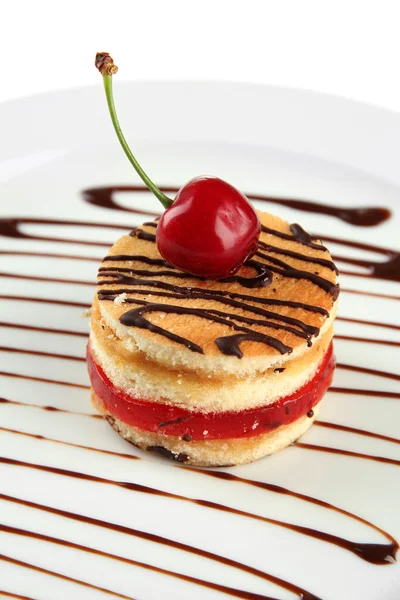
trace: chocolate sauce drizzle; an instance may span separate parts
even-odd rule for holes
[[[186,470],[205,475],[211,477],[239,483],[271,492],[293,497],[293,498],[319,506],[345,516],[361,523],[381,534],[389,540],[392,544],[397,545],[395,538],[385,531],[377,526],[359,516],[317,498],[296,492],[287,488],[273,484],[241,477],[229,472],[218,470],[209,470],[202,468],[192,467],[185,465]],[[30,433],[12,429],[0,427],[0,431],[12,434],[72,447],[132,460],[141,460],[138,456],[130,454],[121,453],[87,446]],[[334,423],[322,421],[314,421],[314,425],[366,436],[400,444],[400,440],[372,432],[353,428]]]
[[[23,379],[36,382],[60,385],[82,389],[89,390],[91,386],[76,383],[59,380],[38,377],[25,375],[25,374],[9,372],[4,371],[0,371],[0,376],[3,376],[12,378]]]
[[[89,281],[68,279],[55,277],[35,276],[34,275],[20,274],[5,272],[0,272],[0,277],[15,279],[20,279],[24,280],[46,282],[68,284],[81,285],[93,287],[93,282]]]
[[[363,436],[370,437],[393,443],[400,445],[400,439],[369,431],[362,429],[355,428],[347,426],[340,424],[323,421],[314,421],[314,425],[326,428],[332,429]]]
[[[297,442],[295,446],[304,449],[346,456],[348,457],[359,458],[377,462],[396,466],[400,466],[400,460],[380,456],[372,455],[350,451],[343,449],[305,443],[301,442]]]
[[[356,395],[368,397],[378,397],[392,399],[400,399],[400,393],[383,391],[379,390],[374,390],[354,388],[342,387],[331,386],[329,389],[330,392],[345,394],[349,395]]]
[[[8,295],[0,295],[0,300],[6,300],[18,302],[28,302],[50,304],[62,306],[74,307],[84,309],[89,309],[91,305],[84,303],[59,299],[48,298],[28,296]]]
[[[51,438],[38,434],[33,434],[28,432],[2,427],[0,427],[0,431],[7,433],[18,435],[42,441],[45,441],[61,445],[85,450],[131,460],[141,460],[136,455],[117,452],[100,448],[93,447]],[[38,405],[30,405],[12,401],[6,400],[4,402],[12,402],[12,404],[22,404],[25,406],[32,406],[47,410],[50,407],[45,407]],[[59,411],[76,414],[83,414],[81,413],[72,413],[74,412],[61,409],[55,409]],[[86,416],[103,418],[100,415],[89,414]],[[1,403],[5,399],[0,399]]]
[[[0,596],[5,596],[3,597],[11,598],[19,600],[35,600],[34,598],[18,594],[12,593],[13,592],[8,592],[2,589],[0,589]]]
[[[37,258],[51,258],[60,259],[75,260],[90,261],[98,263],[101,262],[101,258],[93,257],[84,255],[59,253],[51,253],[36,251],[35,252],[31,251],[2,250],[0,251],[0,255],[7,256],[29,256]]]
[[[3,554],[0,554],[0,561],[6,562],[15,565],[41,573],[57,578],[74,583],[75,584],[98,591],[126,600],[135,600],[133,597],[120,594],[109,589],[102,587],[62,574],[58,572],[46,569],[30,563],[25,562]],[[0,530],[4,527],[3,525]]]
[[[112,480],[80,472],[63,469],[4,457],[0,457],[0,464],[4,464],[27,468],[49,473],[118,487],[131,491],[159,496],[191,503],[215,510],[233,514],[281,527],[337,546],[352,552],[366,561],[375,564],[382,564],[394,562],[398,546],[393,542],[386,544],[375,544],[354,542],[325,532],[266,517],[207,500],[193,498],[130,482]]]
[[[400,374],[399,374],[372,369],[364,367],[346,364],[340,363],[336,363],[336,367],[344,370],[348,370],[374,376],[400,381]]]
[[[395,548],[395,554],[398,548],[398,543],[391,535],[382,529],[368,521],[348,511],[326,502],[304,494],[299,493],[277,485],[241,477],[228,472],[217,470],[208,470],[200,468],[185,466],[186,470],[227,481],[240,483],[274,493],[290,496],[299,500],[319,506],[331,511],[336,512],[361,523],[381,534],[389,540],[390,546]],[[140,460],[138,456],[125,454],[81,445],[63,441],[38,435],[6,428],[0,427],[0,431],[32,438],[68,446],[134,460]],[[373,437],[400,444],[400,440],[362,430],[351,428],[337,424],[315,421],[314,424],[339,430],[366,436]],[[359,458],[364,458],[366,455],[360,455]],[[381,544],[377,550],[379,555]]]
[[[352,552],[369,562],[376,564],[385,564],[394,560],[398,546],[396,540],[384,531],[361,518],[327,503],[271,484],[244,479],[222,471],[208,471],[184,466],[191,471],[198,471],[205,475],[232,481],[237,481],[274,492],[291,495],[326,508],[337,511],[359,521],[381,533],[389,540],[388,544],[361,544],[310,529],[269,519],[203,500],[188,498],[130,483],[105,480],[81,473],[4,459],[0,462],[42,470],[49,470],[53,473],[120,486],[126,489],[165,496],[189,502],[194,502],[206,507],[229,512],[275,524],[334,544]],[[298,244],[323,251],[324,247],[318,241],[322,236],[325,241],[362,250],[380,253],[388,259],[384,262],[379,262],[340,256],[333,257],[341,263],[364,267],[368,273],[345,271],[341,273],[357,276],[399,281],[400,277],[400,255],[395,251],[369,244],[325,236],[310,235],[297,225],[291,225],[291,235],[271,230],[265,232],[277,237],[291,240]],[[317,597],[288,582],[229,559],[161,537],[75,514],[0,494],[0,499],[123,533],[190,552],[250,573],[279,585],[286,589],[296,593],[304,600],[319,600]],[[239,306],[230,302],[249,300],[253,304],[240,307],[264,318],[260,320],[234,315],[235,320],[247,324],[266,324],[266,319],[273,319],[275,327],[293,326],[293,333],[308,340],[319,331],[296,319],[289,323],[283,319],[279,322],[287,325],[277,325],[275,321],[283,315],[269,311],[257,312],[258,305],[282,306],[286,305],[327,316],[328,312],[321,308],[297,303],[288,303],[277,300],[258,301],[244,294],[231,294],[222,290],[214,293],[218,296],[218,301],[229,306]],[[268,259],[269,265],[256,260],[247,265],[256,269],[256,276],[249,278],[234,279],[244,287],[256,287],[269,284],[273,272],[280,273],[281,268],[284,276],[293,267],[271,255],[280,254],[297,260],[311,262],[334,271],[334,263],[318,257],[308,257],[294,250],[280,249],[274,245],[261,242],[259,258]],[[346,209],[300,200],[259,197],[253,195],[249,198],[280,204],[301,210],[315,212],[333,216],[347,222],[361,226],[369,226],[378,224],[389,218],[390,214],[386,209],[369,208],[365,209]],[[64,225],[90,227],[111,228],[128,231],[129,226],[79,221],[22,218],[0,219],[0,235],[11,238],[82,244],[109,247],[108,242],[29,235],[22,231],[21,225]],[[140,186],[116,186],[105,188],[94,188],[85,191],[85,200],[93,205],[140,214],[155,215],[155,213],[142,210],[124,208],[114,201],[113,196],[114,191],[146,191]],[[184,298],[188,296],[188,292],[183,287],[166,285],[160,286],[154,281],[141,279],[139,284],[130,282],[126,285],[145,286],[150,289],[102,290],[103,300],[113,300],[113,296],[122,293],[136,294],[151,293],[158,296]],[[337,454],[354,458],[371,460],[397,466],[400,462],[389,458],[363,454],[329,447],[298,443],[295,447]],[[1,431],[32,437],[39,440],[46,440],[91,451],[137,460],[136,456],[61,441],[39,435],[0,428]],[[80,255],[1,250],[0,255],[36,256],[46,258],[97,261],[97,259]],[[317,426],[340,430],[359,435],[363,435],[399,444],[400,440],[376,433],[337,424],[316,421]],[[89,307],[84,303],[34,297],[1,295],[0,300],[25,301],[83,308]],[[330,388],[337,393],[357,394],[387,398],[400,399],[400,394],[390,392],[342,388]],[[45,383],[70,386],[87,390],[87,386],[61,381],[23,375],[16,373],[0,372],[1,376],[20,378]],[[26,330],[84,336],[83,333],[12,323],[0,322],[0,327],[26,328]],[[45,278],[4,273],[3,276],[34,280],[91,285],[91,282],[74,281],[56,278]],[[1,555],[0,560],[8,561],[23,567],[41,571],[54,576],[64,578],[60,573],[54,573],[15,559]],[[337,336],[339,339],[398,346],[398,342],[387,340],[376,340],[372,338],[357,338],[349,336]],[[340,367],[398,380],[398,375],[340,364]],[[340,320],[398,330],[399,326],[342,317]],[[227,587],[225,592],[237,597],[250,598],[268,598]],[[137,228],[132,234],[151,242],[155,242],[155,235]],[[210,295],[206,289],[192,287],[189,294],[197,294],[195,298],[209,299]],[[148,263],[171,270],[171,276],[179,279],[178,272],[165,261]],[[24,536],[46,536],[9,527],[8,533]],[[224,592],[218,585],[193,578],[186,580]],[[400,297],[348,289],[347,292],[396,299]],[[106,257],[106,261],[140,260],[140,256]],[[130,273],[150,278],[163,274],[159,271],[142,273],[128,269]],[[207,314],[223,319],[232,315],[223,311],[207,310]],[[46,410],[64,412],[74,412],[49,406],[29,405]],[[48,537],[45,541],[50,543],[73,544],[66,541]],[[122,269],[106,268],[100,269],[103,274],[111,271],[123,275]],[[4,399],[0,399],[0,403],[24,405],[24,403]],[[139,315],[144,307],[133,298],[128,298],[128,302],[139,305]],[[0,594],[18,598],[26,598],[1,590]],[[165,571],[165,574],[182,578],[181,574]],[[144,224],[148,227],[156,228],[156,221]],[[81,360],[80,358],[61,355],[64,359]],[[82,551],[101,552],[90,548],[82,547]],[[294,276],[298,278],[302,271],[296,268]],[[150,564],[143,567],[158,570]],[[109,279],[102,283],[108,285],[112,283]],[[110,555],[110,558],[128,560]],[[101,419],[100,415],[87,415],[95,417]],[[110,590],[103,590],[107,593],[115,594]],[[264,256],[264,250],[271,254]],[[86,585],[77,579],[76,583]],[[169,188],[164,191],[175,191]],[[312,282],[318,286],[317,280]],[[262,265],[262,269],[256,265]],[[327,293],[333,293],[327,289]],[[21,350],[30,353],[34,352]]]
[[[27,530],[0,524],[0,531],[5,533],[38,540],[52,544],[73,549],[90,554],[107,558],[133,566],[138,567],[175,578],[200,586],[227,594],[234,597],[252,600],[278,600],[275,598],[259,594],[247,592],[234,588],[207,581],[151,565],[147,563],[140,562],[117,555],[65,540]]]
[[[85,362],[85,358],[71,355],[66,355],[55,353],[51,353],[35,350],[25,349],[21,348],[0,346],[0,352],[16,353],[40,356],[47,358],[52,358],[65,360],[69,360],[81,362]]]
[[[391,217],[391,211],[385,208],[377,207],[360,207],[348,208],[339,206],[335,206],[314,201],[269,196],[254,194],[247,194],[248,199],[269,203],[277,204],[305,212],[309,212],[334,217],[350,224],[363,227],[375,226],[387,220]],[[156,213],[125,207],[117,203],[114,199],[115,192],[144,192],[148,193],[148,189],[144,186],[139,185],[135,186],[109,186],[88,188],[83,191],[83,199],[90,204],[103,208],[129,212],[133,212],[136,214],[156,215]],[[178,192],[179,188],[172,186],[159,186],[164,193],[174,193]]]
[[[77,239],[72,239],[61,237],[57,237],[38,235],[33,235],[26,233],[21,230],[21,225],[59,225],[75,227],[94,227],[126,230],[129,228],[124,225],[111,224],[107,222],[103,223],[86,221],[72,221],[61,219],[50,219],[34,218],[17,217],[13,218],[0,218],[0,236],[17,239],[41,241],[58,242],[73,244],[79,244],[93,246],[100,246],[109,247],[110,243],[89,240]]]
[[[325,235],[311,235],[306,232],[297,224],[291,226],[292,235],[285,234],[276,230],[263,227],[263,231],[280,238],[296,242],[321,251],[325,250],[325,246],[314,241],[322,238],[326,241],[347,247],[378,253],[389,258],[383,262],[366,259],[361,260],[348,256],[332,255],[335,260],[345,263],[365,267],[368,273],[360,273],[356,271],[346,271],[342,269],[341,272],[348,275],[375,278],[395,281],[399,281],[399,269],[400,253],[392,249],[374,245]],[[25,239],[109,247],[108,242],[78,239],[70,239],[63,237],[31,235],[21,231],[21,225],[27,224],[38,225],[60,225],[74,227],[78,226],[100,228],[111,228],[129,231],[129,226],[121,224],[115,224],[85,221],[70,221],[62,219],[36,219],[17,217],[0,219],[0,236],[19,239]],[[136,228],[131,234],[138,232],[138,237],[155,242],[155,235]],[[81,258],[80,256],[64,255],[58,255],[64,258]],[[132,209],[125,209],[141,215],[143,211]],[[81,257],[85,260],[92,260],[92,257]],[[147,222],[145,226],[151,226]]]
[[[32,502],[4,494],[0,494],[0,500],[6,501],[79,522],[91,525],[148,541],[164,546],[173,548],[211,560],[211,561],[229,566],[243,572],[251,574],[263,580],[268,581],[299,595],[299,600],[321,600],[321,599],[300,587],[280,578],[260,570],[223,556],[198,548],[167,538],[154,534],[94,518]]]
[[[73,415],[88,417],[96,419],[103,419],[102,415],[95,413],[87,413],[60,408],[48,405],[41,405],[37,404],[29,403],[7,399],[3,397],[0,397],[0,404],[6,404],[39,409],[51,412],[57,412],[67,414],[75,414]],[[7,430],[1,427],[0,426],[0,430],[6,431]]]
[[[78,331],[58,329],[58,328],[41,327],[24,324],[9,322],[4,322],[0,321],[0,328],[8,328],[24,330],[38,332],[43,333],[47,333],[61,335],[67,335],[86,338],[88,337],[87,333],[82,332]]]
[[[215,341],[221,352],[227,355],[234,355],[241,359],[243,355],[239,348],[239,344],[245,340],[251,340],[260,342],[273,347],[278,350],[281,354],[289,353],[293,350],[273,337],[252,331],[247,328],[237,325],[218,316],[215,311],[208,312],[201,309],[192,308],[163,304],[146,303],[137,299],[134,303],[145,304],[139,308],[128,311],[121,316],[120,321],[123,325],[136,327],[146,329],[152,332],[160,334],[169,339],[183,345],[193,352],[203,353],[202,348],[189,340],[158,326],[143,318],[143,313],[152,311],[179,314],[189,314],[216,322],[228,325],[233,329],[248,332],[230,336],[217,338]],[[285,330],[291,330],[286,327]]]
[[[331,236],[323,235],[324,241],[359,250],[363,250],[380,254],[389,258],[383,262],[378,262],[368,259],[358,259],[348,256],[333,255],[333,258],[337,261],[348,264],[365,267],[369,272],[360,274],[358,271],[348,271],[341,269],[341,273],[358,277],[364,277],[388,280],[398,282],[400,277],[400,252],[380,246]]]
[[[106,278],[98,282],[99,286],[117,285],[130,286],[119,290],[99,289],[98,296],[100,300],[114,300],[116,296],[122,293],[129,294],[144,294],[146,290],[132,290],[131,287],[144,286],[157,288],[156,295],[160,295],[158,289],[163,289],[171,292],[168,297],[173,298],[204,299],[216,301],[299,327],[300,332],[279,324],[256,323],[274,329],[285,329],[298,336],[305,337],[311,346],[311,336],[317,335],[319,330],[301,321],[255,307],[251,305],[237,302],[236,298],[245,296],[247,300],[257,303],[254,297],[230,293],[225,290],[207,290],[203,288],[172,285],[158,279],[154,282],[151,278],[160,277],[193,278],[186,273],[181,273],[161,259],[149,259],[141,255],[124,255],[125,260],[163,267],[168,266],[167,270],[148,270],[123,267],[106,266],[99,269],[99,273]],[[185,346],[193,352],[203,353],[203,349],[191,341],[154,324],[142,316],[144,312],[157,311],[179,314],[190,314],[219,323],[227,325],[241,333],[217,338],[215,342],[222,354],[235,356],[239,359],[244,355],[238,346],[244,341],[255,341],[271,346],[282,354],[290,353],[293,349],[272,336],[247,328],[225,318],[236,319],[236,315],[196,308],[185,308],[173,305],[150,303],[129,298],[125,301],[145,306],[131,310],[120,317],[121,324],[149,330]],[[274,257],[259,251],[256,255],[273,264],[267,264],[252,259],[244,265],[258,270],[258,275],[251,278],[236,276],[220,280],[224,283],[235,281],[245,287],[258,287],[271,284],[273,272],[291,278],[308,280],[336,298],[338,293],[338,286],[315,274],[297,269]],[[292,225],[292,235],[287,237],[306,245],[322,247],[311,241],[310,235],[297,225]],[[155,243],[155,235],[137,228],[131,235]],[[265,299],[265,304],[294,306],[308,310],[305,304]],[[320,307],[313,307],[315,312],[326,311]],[[336,269],[331,261],[323,261],[328,263],[332,270]],[[306,261],[308,257],[295,253]],[[119,260],[112,256],[111,262]],[[106,256],[103,263],[109,261]],[[240,316],[237,320],[244,322]]]

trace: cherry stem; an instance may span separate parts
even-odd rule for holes
[[[127,157],[139,176],[145,184],[166,209],[173,204],[173,200],[169,198],[155,185],[142,168],[132,153],[126,140],[122,132],[116,112],[113,95],[112,82],[112,75],[116,73],[118,69],[111,58],[108,53],[97,53],[95,64],[103,76],[103,81],[109,112],[114,129],[121,145]]]

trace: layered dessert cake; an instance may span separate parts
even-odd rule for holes
[[[249,462],[273,453],[293,443],[309,428],[318,413],[322,398],[331,383],[334,367],[332,344],[333,326],[339,289],[336,280],[337,270],[327,249],[300,226],[263,212],[256,212],[243,194],[219,178],[199,177],[186,184],[172,200],[163,195],[139,168],[138,172],[166,208],[160,220],[145,223],[117,241],[104,259],[98,271],[97,289],[92,309],[90,339],[87,352],[92,402],[122,437],[140,448],[157,451],[180,462],[202,466],[234,465]],[[103,52],[96,64],[102,73],[110,110],[111,77],[116,68]],[[116,115],[112,112],[114,126],[129,159],[137,166],[120,131]]]
[[[93,305],[88,357],[93,403],[124,438],[142,448],[159,450],[183,462],[208,466],[245,463],[274,452],[290,444],[307,430],[317,415],[322,397],[331,383],[334,361],[331,342],[337,295],[336,272],[328,251],[318,242],[309,238],[303,230],[265,213],[259,213],[262,227],[258,251],[251,264],[243,265],[231,282],[201,279],[173,268],[159,254],[155,240],[156,222],[147,224],[117,241],[99,268],[97,293]],[[271,281],[266,287],[253,287],[260,274]]]

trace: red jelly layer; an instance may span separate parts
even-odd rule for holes
[[[183,437],[190,441],[253,437],[272,430],[282,425],[287,425],[306,415],[322,398],[332,382],[335,360],[331,343],[314,377],[306,384],[290,395],[281,398],[272,404],[265,407],[235,412],[231,411],[212,413],[190,412],[181,408],[144,400],[129,395],[114,386],[94,359],[88,345],[87,352],[87,361],[90,380],[95,393],[102,401],[110,414],[129,425],[151,432]]]

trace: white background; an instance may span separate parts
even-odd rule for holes
[[[362,100],[400,111],[400,4],[397,0],[190,0],[10,0],[0,0],[0,43],[2,79],[0,86],[0,101],[34,93],[97,83],[100,76],[92,66],[95,51],[109,51],[120,68],[119,80],[168,79],[225,80],[267,83],[316,90]]]

